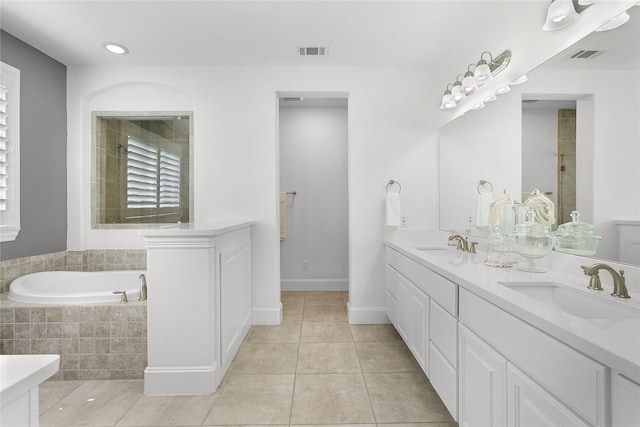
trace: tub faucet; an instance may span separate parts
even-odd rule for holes
[[[140,274],[139,278],[141,283],[140,286],[140,292],[139,301],[143,301],[147,300],[147,286],[145,274]]]
[[[620,270],[619,273],[609,266],[603,263],[597,263],[590,266],[581,266],[585,275],[591,276],[590,282],[588,288],[596,290],[603,290],[599,276],[599,270],[603,269],[609,272],[613,279],[614,290],[613,291],[612,296],[620,298],[630,298],[627,290],[625,281],[624,270]]]
[[[113,294],[122,294],[120,302],[123,303],[127,303],[128,301],[128,299],[126,294],[126,290],[122,290],[124,291],[113,291]]]

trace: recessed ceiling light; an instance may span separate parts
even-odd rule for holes
[[[105,42],[104,44],[103,42],[103,47],[112,53],[122,55],[122,54],[126,54],[130,51],[124,46],[116,43],[110,42]]]

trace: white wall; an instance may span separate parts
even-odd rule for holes
[[[347,121],[347,107],[286,107],[279,110],[280,191],[296,191],[296,196],[288,195],[286,199],[286,238],[280,242],[281,258],[281,284],[283,290],[348,290],[348,240]]]
[[[92,110],[194,110],[194,157],[195,221],[213,218],[250,218],[256,221],[252,231],[253,309],[263,314],[262,323],[276,322],[280,302],[278,194],[277,109],[277,92],[343,92],[349,95],[349,202],[350,322],[385,321],[383,229],[385,184],[393,178],[403,185],[403,209],[410,227],[435,227],[434,205],[436,200],[435,143],[427,139],[430,128],[427,115],[429,72],[421,69],[369,68],[312,68],[112,67],[94,68],[70,67],[68,71],[68,246],[70,250],[89,248],[143,248],[143,243],[136,230],[91,230],[90,225],[90,114]]]

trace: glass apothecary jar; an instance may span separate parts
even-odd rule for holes
[[[571,214],[572,221],[559,226],[557,231],[553,235],[554,249],[558,252],[590,256],[595,254],[602,236],[597,233],[593,225],[580,221],[580,213],[577,211],[572,211]]]
[[[525,258],[526,264],[518,267],[518,270],[530,272],[545,272],[545,270],[536,266],[535,261],[551,253],[553,246],[552,238],[549,226],[535,221],[536,214],[533,210],[529,210],[526,214],[526,222],[517,225],[515,233],[515,249],[518,254]]]

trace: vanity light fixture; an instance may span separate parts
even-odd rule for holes
[[[485,104],[483,102],[479,102],[475,104],[471,107],[472,109],[473,110],[477,110],[481,109],[485,107]]]
[[[497,98],[496,94],[491,94],[483,100],[485,101],[483,102],[492,102],[496,100],[497,100]]]
[[[483,83],[491,79],[492,75],[491,70],[487,62],[482,57],[485,54],[489,54],[492,63],[493,62],[493,58],[490,53],[491,52],[486,51],[481,54],[481,57],[476,66],[474,73],[475,80],[479,83]]]
[[[109,51],[109,52],[120,55],[129,53],[129,49],[122,45],[117,43],[111,42],[105,42],[104,44],[103,42],[103,47]]]
[[[528,76],[525,74],[512,82],[510,85],[510,86],[519,85],[524,83],[528,81]]]
[[[447,110],[455,108],[457,105],[453,97],[450,88],[449,90],[449,86],[452,86],[452,84],[448,84],[447,88],[444,93],[441,104],[440,109]]]
[[[468,95],[471,93],[478,87],[475,80],[474,75],[474,74],[470,69],[471,66],[475,66],[475,64],[470,64],[467,71],[464,75],[464,77],[462,83],[463,90],[466,92],[464,93]]]
[[[543,31],[552,31],[561,29],[570,25],[577,21],[579,17],[579,15],[574,5],[573,0],[552,0],[552,1],[548,8],[546,21],[543,26]]]
[[[623,12],[623,13],[612,19],[600,27],[595,30],[597,32],[608,31],[619,27],[626,23],[630,18],[629,14],[627,12]]]
[[[448,84],[447,88],[444,93],[441,104],[440,108],[446,110],[455,108],[457,105],[449,88],[453,84]]]
[[[511,91],[511,87],[508,85],[505,86],[501,88],[496,91],[496,95],[501,95],[507,93]]]
[[[454,101],[457,102],[461,100],[467,96],[467,94],[464,89],[461,81],[460,77],[463,74],[459,74],[456,80],[453,85],[452,91],[451,91]]]
[[[454,83],[447,86],[441,101],[440,109],[448,110],[456,107],[458,102],[464,99],[486,82],[495,76],[507,67],[510,62],[512,54],[510,50],[506,50],[494,58],[490,52],[486,51],[482,53],[480,59],[477,64],[473,63],[469,65],[465,74],[458,74]],[[506,93],[511,90],[508,85],[485,99],[485,102],[490,102],[497,99],[496,94],[501,94]],[[484,108],[484,103],[480,102],[472,107],[474,109]],[[485,53],[489,55],[490,63],[484,57]],[[473,72],[471,67],[475,67]]]

